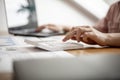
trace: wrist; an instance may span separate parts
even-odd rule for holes
[[[110,34],[106,33],[106,41],[105,39],[106,46],[110,46],[111,40],[111,38]]]

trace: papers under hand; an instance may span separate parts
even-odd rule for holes
[[[85,47],[82,45],[82,44],[74,42],[70,41],[72,42],[62,42],[62,39],[59,39],[57,40],[53,38],[53,39],[48,38],[46,39],[41,39],[43,40],[39,39],[25,39],[24,41],[29,44],[33,45],[41,49],[47,50],[50,51],[60,51],[67,50],[80,49]]]

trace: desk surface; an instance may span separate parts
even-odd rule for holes
[[[114,54],[119,54],[120,52],[120,48],[103,48],[99,49],[90,49],[76,50],[72,50],[66,51],[76,56],[80,56],[80,54],[107,54],[105,53],[109,54],[113,53]],[[4,72],[6,73],[0,73],[0,80],[12,80],[12,73],[10,73]]]
[[[113,53],[114,54],[119,54],[120,52],[120,48],[88,48],[79,50],[74,50],[66,51],[74,55],[79,56],[81,54],[107,54],[105,53],[109,54]]]
[[[76,56],[80,56],[80,54],[119,54],[120,52],[120,48],[84,48],[86,49],[74,50],[69,50],[66,52],[70,52],[68,53],[75,55]],[[14,73],[7,72],[3,72],[1,73],[0,74],[0,80],[12,80],[12,74]]]

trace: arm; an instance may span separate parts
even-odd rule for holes
[[[61,30],[65,32],[69,32],[71,28],[71,26],[60,25],[52,24],[44,24],[46,25],[42,25],[37,28],[36,27],[36,32],[39,32],[46,28],[47,28],[52,31],[57,32],[61,31]]]
[[[120,33],[106,33],[107,37],[106,44],[109,46],[115,46],[120,47]]]
[[[63,41],[67,41],[67,40],[75,38],[73,39],[79,42],[80,41],[87,43],[97,44],[103,46],[111,46],[120,47],[120,33],[103,33],[91,27],[85,27],[87,28],[83,27],[84,28],[80,27],[77,27],[75,28],[68,33],[64,38]],[[82,33],[82,38],[81,36]]]
[[[107,21],[108,23],[107,18],[104,18],[101,20],[95,25],[93,27],[101,32],[106,33],[108,32],[108,28],[107,23]]]
[[[115,10],[113,10],[115,7],[116,3],[112,5],[111,5],[105,17],[101,20],[95,25],[94,24],[94,28],[100,31],[100,32],[107,33],[109,32],[108,29],[109,26],[108,21],[112,20],[110,19],[114,20],[111,18],[115,17],[113,15],[113,11]],[[115,12],[114,11],[114,13],[115,13]]]

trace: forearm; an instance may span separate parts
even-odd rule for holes
[[[108,46],[113,46],[120,47],[120,33],[106,33],[107,36],[106,43]]]

